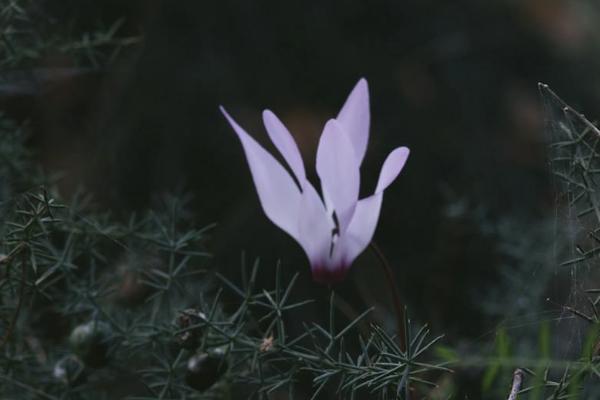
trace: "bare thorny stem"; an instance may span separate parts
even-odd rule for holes
[[[563,112],[572,114],[576,117],[582,122],[598,136],[600,136],[600,129],[587,119],[584,115],[580,113],[575,110],[559,97],[547,84],[539,83],[538,85],[540,90],[546,91],[549,94],[557,101],[561,104]]]
[[[405,329],[405,311],[401,301],[399,291],[393,270],[383,253],[375,243],[375,242],[371,240],[370,247],[377,257],[378,258],[386,276],[393,298],[393,302],[396,314],[398,335],[401,351],[405,352],[407,348]]]
[[[507,400],[516,400],[519,392],[520,391],[524,375],[523,370],[519,369],[516,369],[513,374],[513,380],[511,390],[509,396]]]

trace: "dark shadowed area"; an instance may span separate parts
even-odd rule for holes
[[[117,36],[134,39],[105,64],[79,60],[61,52],[46,54],[25,67],[3,67],[0,89],[0,105],[9,117],[28,123],[29,145],[48,173],[61,173],[56,185],[66,198],[82,188],[92,194],[95,204],[121,218],[150,206],[164,192],[188,193],[198,224],[216,223],[207,246],[214,255],[209,267],[235,280],[242,259],[249,263],[260,257],[263,268],[260,279],[269,282],[278,262],[285,277],[300,271],[299,292],[326,299],[327,289],[312,282],[308,260],[296,242],[272,224],[262,212],[240,142],[217,108],[222,104],[253,137],[275,154],[262,124],[261,111],[271,108],[289,128],[301,149],[310,181],[319,184],[314,168],[316,148],[324,123],[336,115],[358,78],[368,79],[371,102],[371,137],[361,172],[361,197],[373,192],[384,157],[397,146],[408,146],[412,153],[401,175],[386,191],[375,240],[393,267],[402,298],[414,320],[428,323],[452,345],[470,348],[493,342],[496,327],[528,314],[538,322],[545,311],[569,297],[571,281],[555,274],[555,194],[548,166],[543,106],[537,82],[547,83],[567,101],[590,116],[600,116],[600,8],[592,1],[569,2],[540,0],[440,1],[251,2],[145,1],[44,1],[37,2],[37,14],[51,29],[83,32],[122,19]],[[375,318],[386,326],[394,326],[392,304],[385,277],[374,254],[368,250],[354,264],[347,279],[336,289],[351,309],[375,305]],[[323,317],[328,312],[313,305],[294,324],[301,331],[300,321]],[[458,398],[479,398],[479,385],[465,387]],[[482,371],[460,375],[466,383]]]

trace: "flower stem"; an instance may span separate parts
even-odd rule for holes
[[[381,267],[384,271],[392,293],[394,306],[396,314],[398,335],[401,351],[405,352],[407,347],[405,329],[405,313],[404,308],[400,299],[400,295],[399,291],[393,270],[383,253],[375,243],[374,241],[371,241],[369,246],[380,262]]]

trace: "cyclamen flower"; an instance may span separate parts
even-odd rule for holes
[[[322,199],[307,178],[300,151],[291,134],[279,119],[269,110],[263,111],[263,121],[270,138],[287,163],[296,180],[290,174],[279,162],[234,121],[224,108],[220,108],[241,141],[262,208],[269,219],[277,226],[286,232],[302,246],[310,262],[314,280],[323,283],[332,283],[342,280],[352,263],[369,244],[374,234],[379,217],[384,191],[400,173],[409,155],[409,148],[398,147],[390,153],[383,164],[374,194],[359,201],[360,167],[365,154],[369,135],[370,117],[368,86],[365,79],[361,79],[353,89],[337,117],[329,120],[325,126],[319,142],[316,159],[316,168],[323,194]]]

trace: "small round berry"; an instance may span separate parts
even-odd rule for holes
[[[174,337],[174,340],[177,347],[189,350],[194,350],[199,346],[201,337],[203,333],[203,326],[198,326],[207,320],[205,314],[198,310],[193,308],[189,308],[179,312],[179,314],[175,319],[173,323],[177,331]]]
[[[69,340],[71,346],[74,352],[82,359],[85,364],[95,368],[104,367],[108,362],[108,354],[110,347],[112,335],[112,331],[110,327],[107,323],[100,321],[90,321],[74,328],[70,335]]]
[[[222,351],[210,351],[212,352],[193,355],[188,361],[187,366],[187,371],[185,379],[188,386],[199,391],[203,391],[209,388],[217,382],[224,374],[228,368],[228,364],[225,353]]]
[[[53,377],[68,386],[75,386],[85,381],[86,377],[84,363],[75,355],[71,354],[64,357],[57,361],[53,369]]]

